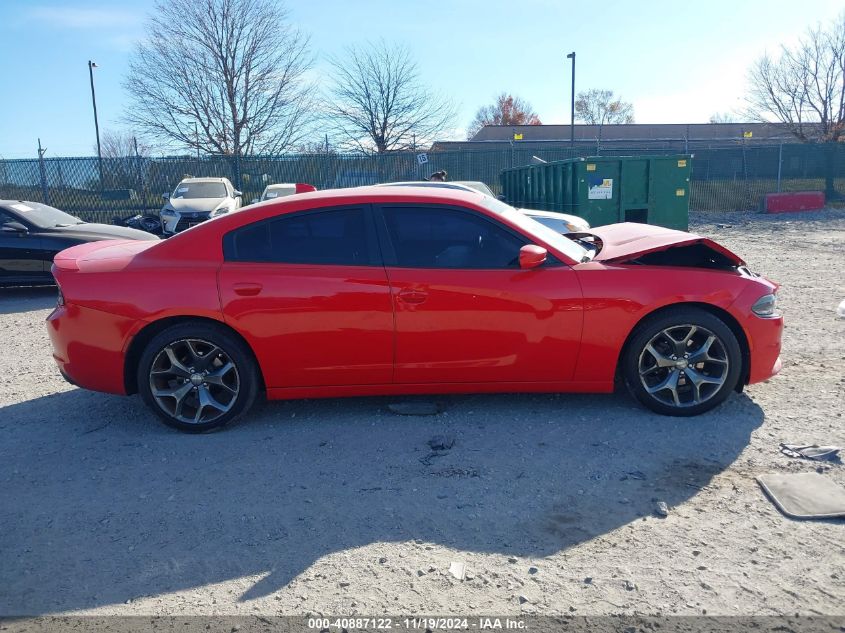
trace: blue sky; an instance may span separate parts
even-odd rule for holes
[[[528,99],[545,123],[566,123],[569,119],[569,50],[577,51],[577,89],[610,88],[634,105],[637,122],[706,122],[711,114],[740,108],[748,66],[764,51],[776,51],[781,43],[791,43],[810,25],[835,18],[843,8],[842,0],[761,0],[654,1],[456,0],[413,2],[400,0],[288,0],[291,19],[311,36],[316,65],[312,77],[319,78],[325,55],[340,53],[344,45],[382,38],[407,43],[417,60],[425,83],[452,97],[459,107],[455,136],[468,124],[476,109],[504,90]],[[96,60],[95,78],[101,129],[117,129],[126,103],[122,85],[133,43],[144,36],[144,18],[153,7],[153,0],[0,0],[0,57],[3,61],[4,98],[0,107],[0,156],[10,158],[34,157],[39,135],[50,156],[91,155],[95,143],[86,60]]]

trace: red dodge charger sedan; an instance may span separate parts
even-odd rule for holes
[[[206,222],[162,242],[97,242],[69,248],[56,256],[52,270],[60,288],[58,305],[47,320],[54,356],[64,377],[79,387],[116,394],[138,393],[167,424],[188,431],[210,430],[245,414],[262,390],[271,399],[366,395],[489,392],[610,392],[621,381],[642,404],[659,413],[686,416],[710,410],[744,385],[767,379],[778,372],[782,319],[776,310],[776,284],[748,270],[739,257],[710,240],[688,233],[628,222],[563,236],[488,195],[451,189],[366,187],[316,192],[263,203]]]

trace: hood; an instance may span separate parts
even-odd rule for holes
[[[618,262],[635,259],[651,253],[666,251],[672,248],[695,245],[701,245],[716,252],[737,266],[744,266],[745,262],[735,254],[712,240],[691,233],[655,226],[637,223],[620,223],[590,229],[589,234],[598,237],[603,246],[593,261],[610,262]]]
[[[135,240],[160,240],[157,236],[144,231],[127,227],[106,224],[90,223],[77,224],[65,227],[57,227],[51,230],[51,232],[62,235],[66,235],[75,239],[94,240],[112,239]]]
[[[223,206],[231,199],[227,197],[222,198],[191,198],[187,199],[181,198],[171,198],[165,206],[173,209],[178,212],[200,212],[209,213],[221,206]]]

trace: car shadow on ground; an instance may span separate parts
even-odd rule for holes
[[[31,286],[29,287],[0,287],[0,314],[9,314],[25,312],[50,308],[56,304],[57,290],[56,286]]]
[[[542,558],[652,514],[656,498],[673,507],[684,503],[735,460],[765,416],[747,396],[737,394],[715,412],[690,419],[659,417],[641,409],[625,396],[485,395],[444,398],[445,411],[430,417],[398,416],[387,409],[397,398],[366,398],[270,403],[260,406],[244,421],[226,431],[197,436],[181,434],[159,424],[137,398],[119,398],[72,389],[0,409],[0,553],[0,611],[3,615],[52,613],[100,606],[252,575],[267,574],[238,598],[247,601],[277,592],[323,556],[373,543],[415,540],[473,552]],[[436,434],[454,436],[451,450],[432,452],[427,443]]]

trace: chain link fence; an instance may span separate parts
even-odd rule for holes
[[[450,180],[482,181],[499,194],[501,170],[530,163],[534,156],[546,161],[601,155],[625,156],[693,153],[690,206],[692,211],[756,211],[764,194],[780,191],[821,190],[834,197],[845,195],[845,144],[792,144],[768,145],[732,143],[722,148],[710,144],[668,140],[630,146],[619,143],[579,143],[573,148],[567,143],[547,143],[523,147],[518,143],[496,148],[419,152],[401,152],[372,155],[326,153],[239,157],[224,156],[151,158],[147,157],[104,158],[101,164],[96,157],[0,160],[0,199],[32,200],[46,203],[88,220],[111,222],[112,218],[162,208],[162,194],[170,191],[186,176],[227,177],[243,192],[244,205],[259,197],[266,184],[304,182],[322,189],[351,187],[401,180],[422,180],[435,171],[446,169]]]

